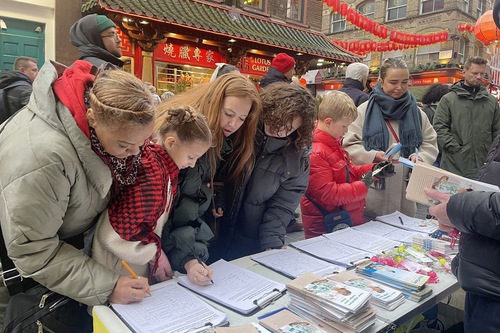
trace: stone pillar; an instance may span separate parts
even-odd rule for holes
[[[141,55],[142,55],[143,59],[142,74],[142,79],[143,81],[153,83],[153,79],[152,74],[153,73],[152,62],[153,52],[146,51],[142,51]]]

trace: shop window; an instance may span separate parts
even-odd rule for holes
[[[374,18],[375,1],[373,0],[369,1],[367,1],[362,4],[358,7],[358,12],[369,18],[373,20]]]
[[[457,54],[457,58],[456,60],[460,63],[464,63],[467,57],[466,50],[467,52],[468,41],[464,39],[460,39],[459,50],[458,48]]]
[[[286,17],[293,20],[297,21],[302,22],[302,15],[303,1],[301,0],[287,0],[287,4]]]
[[[433,12],[440,11],[444,9],[444,0],[422,0],[421,3],[421,14],[431,13]]]
[[[340,12],[334,13],[333,11],[331,15],[332,24],[331,29],[331,33],[334,33],[341,32],[346,30],[346,21],[340,14]]]
[[[433,44],[435,45],[430,45],[422,46],[417,49],[416,60],[416,64],[419,65],[427,65],[436,63],[437,64],[439,60],[439,52],[441,48],[440,44]]]
[[[371,57],[372,53],[368,53],[363,60],[363,63],[367,65],[369,67],[371,67]]]
[[[213,69],[186,65],[173,64],[162,62],[155,62],[156,70],[155,69],[156,76],[155,80],[158,96],[167,91],[170,91],[177,94],[196,86],[202,83],[209,82]]]
[[[389,21],[395,20],[402,19],[406,17],[407,4],[407,0],[388,0],[387,3],[387,16],[386,20]]]
[[[382,59],[393,58],[401,58],[403,57],[403,53],[402,50],[395,50],[393,51],[389,51],[383,52]]]
[[[461,9],[463,12],[468,13],[469,13],[469,7],[470,1],[468,0],[462,0]]]
[[[476,18],[478,18],[482,16],[486,11],[486,0],[478,0],[477,3],[477,11]]]
[[[264,11],[265,7],[265,0],[244,0],[243,3],[245,7],[250,7],[251,9],[255,9],[259,10]]]

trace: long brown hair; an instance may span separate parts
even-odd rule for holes
[[[208,151],[210,164],[211,181],[213,180],[216,170],[216,161],[221,159],[221,151],[224,139],[224,135],[220,125],[221,112],[223,105],[224,99],[230,96],[244,98],[249,96],[252,101],[252,107],[242,126],[236,132],[233,144],[234,149],[229,161],[234,167],[230,176],[232,179],[236,179],[247,172],[253,167],[254,145],[254,139],[261,110],[261,104],[258,92],[256,88],[252,82],[240,74],[231,72],[221,76],[212,82],[207,83],[170,98],[162,103],[158,107],[158,114],[159,116],[169,108],[176,106],[190,105],[196,107],[207,119],[215,140],[213,147]]]

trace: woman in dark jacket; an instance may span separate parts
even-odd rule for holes
[[[227,260],[230,260],[272,248],[281,248],[284,244],[286,228],[292,218],[295,210],[308,185],[309,171],[309,149],[311,145],[316,111],[315,99],[308,90],[298,85],[282,83],[276,83],[263,90],[261,97],[263,110],[261,120],[255,140],[255,165],[252,172],[243,182],[244,186],[225,184],[224,193],[232,194],[233,202],[227,213],[224,213],[223,234],[218,243],[223,249],[220,256]]]
[[[165,226],[166,230],[163,231],[162,248],[170,261],[173,270],[177,270],[183,273],[190,270],[203,269],[197,261],[197,256],[206,262],[208,258],[207,242],[215,235],[201,217],[209,207],[212,200],[213,181],[221,161],[225,160],[234,165],[230,178],[247,173],[253,165],[254,138],[261,108],[261,104],[258,93],[253,83],[238,72],[225,74],[219,77],[214,81],[197,87],[182,94],[172,97],[158,107],[159,116],[171,107],[187,105],[198,108],[207,119],[211,130],[214,136],[214,146],[198,160],[194,168],[189,168],[181,171],[179,175],[178,195],[173,205],[171,217]],[[215,212],[216,217],[222,212]]]

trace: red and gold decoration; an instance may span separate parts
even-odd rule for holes
[[[342,17],[355,26],[368,32],[382,39],[389,39],[389,41],[383,41],[379,42],[373,41],[367,41],[363,42],[355,41],[334,41],[334,43],[349,51],[362,56],[372,52],[381,52],[405,49],[445,42],[448,38],[448,31],[442,31],[429,34],[410,34],[396,30],[389,31],[388,27],[378,23],[358,12],[343,1],[337,0],[323,0],[332,10],[335,13],[339,12]]]

